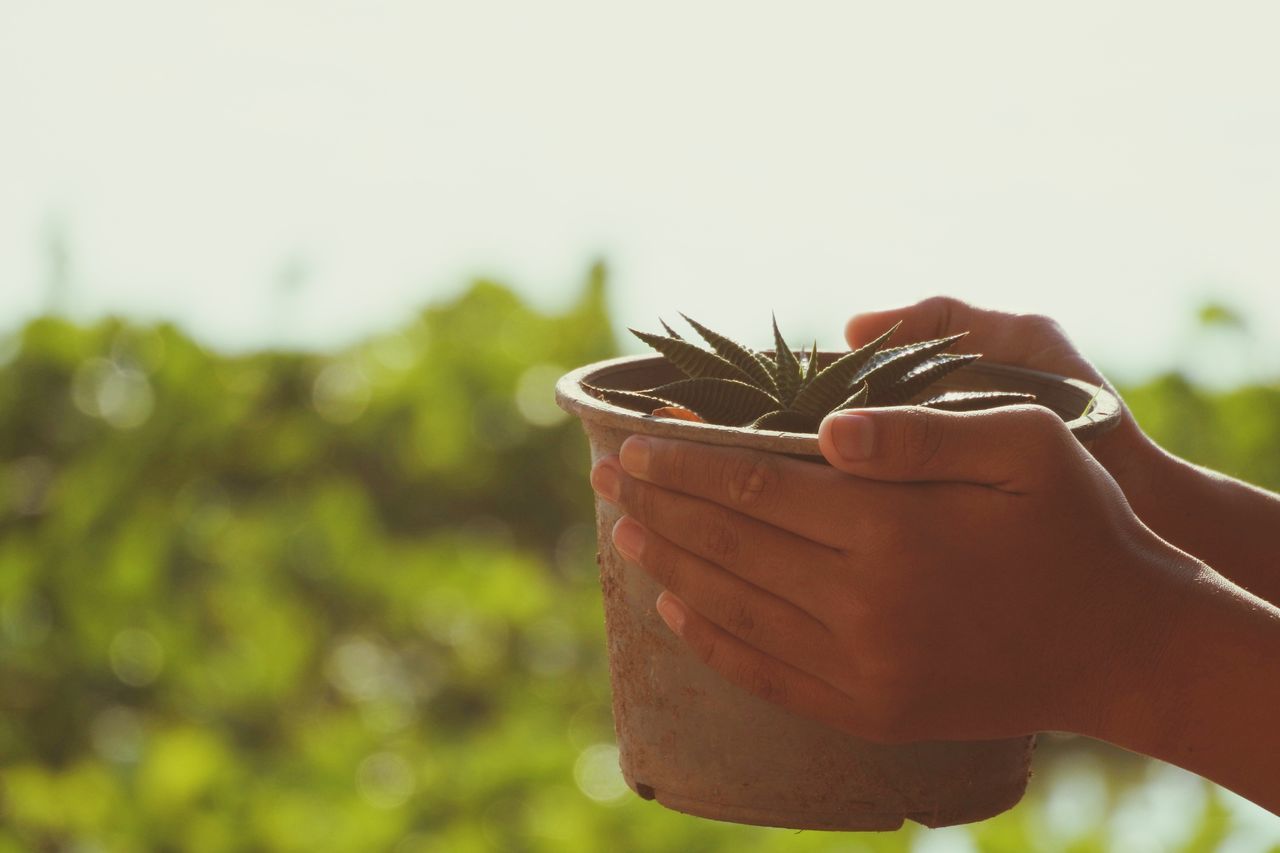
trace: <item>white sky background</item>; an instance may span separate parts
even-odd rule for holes
[[[1215,363],[1201,375],[1231,379],[1280,376],[1280,5],[1270,2],[912,3],[558,2],[237,2],[0,0],[0,332],[47,306],[42,240],[53,222],[65,227],[74,256],[68,308],[83,319],[109,312],[174,319],[219,347],[339,344],[405,321],[423,303],[455,293],[474,273],[498,276],[547,309],[566,303],[595,255],[611,262],[617,321],[646,328],[680,311],[763,346],[771,308],[798,346],[806,336],[836,347],[847,314],[947,292],[989,305],[1057,316],[1092,358],[1128,377],[1202,357]],[[1190,338],[1193,308],[1213,296],[1248,311],[1258,365],[1243,367],[1240,347]],[[304,280],[291,302],[274,285],[288,268]]]

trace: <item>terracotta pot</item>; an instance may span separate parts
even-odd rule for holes
[[[744,692],[704,665],[663,625],[653,606],[660,589],[642,570],[625,562],[612,547],[611,531],[620,514],[609,504],[597,501],[598,558],[604,603],[615,723],[623,775],[633,791],[675,810],[718,820],[802,829],[847,830],[892,830],[908,819],[933,827],[976,821],[1008,809],[1020,800],[1027,782],[1034,736],[979,742],[928,742],[891,746],[867,742],[795,715]],[[661,357],[639,356],[594,363],[561,377],[556,390],[558,405],[582,419],[594,461],[617,452],[626,436],[639,433],[821,458],[815,435],[741,429],[651,417],[595,399],[579,383],[629,390],[651,387],[680,377]],[[1120,409],[1116,397],[1085,382],[1017,368],[977,362],[958,370],[932,388],[1028,391],[1062,416],[1077,437],[1087,440],[1118,424]],[[1095,400],[1088,416],[1080,417],[1091,399]]]

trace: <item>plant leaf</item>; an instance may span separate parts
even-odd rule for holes
[[[842,402],[831,408],[826,414],[836,411],[853,408],[860,408],[865,407],[869,392],[869,387],[864,381],[855,392]]]
[[[765,353],[755,352],[753,354],[755,359],[761,366],[769,376],[773,384],[773,387],[776,393],[777,387],[776,381],[777,373],[777,368],[774,360]]]
[[[631,329],[633,334],[663,355],[666,359],[691,378],[701,377],[731,379],[750,383],[750,377],[741,370],[719,356],[684,340],[660,336]]]
[[[804,433],[816,433],[820,420],[799,412],[786,410],[778,410],[763,415],[750,425],[754,429]]]
[[[651,412],[651,416],[682,420],[693,422],[706,423],[703,418],[690,410],[677,406],[663,406],[655,409]]]
[[[775,340],[775,353],[774,357],[776,369],[775,380],[779,399],[784,405],[789,407],[799,388],[801,380],[801,368],[795,354],[789,347],[779,331],[775,315],[773,319],[773,329]]]
[[[805,374],[802,383],[802,387],[806,385],[814,379],[817,374],[819,361],[818,356],[817,341],[815,340],[809,356],[807,360]]]
[[[584,382],[580,384],[583,388],[597,398],[621,407],[641,411],[647,413],[656,407],[663,406],[663,401],[642,392],[627,391],[597,387]]]
[[[816,416],[821,417],[833,409],[837,402],[847,396],[852,385],[854,377],[902,323],[899,322],[876,339],[853,351],[842,356],[824,369],[798,393],[792,402],[790,408]]]
[[[772,374],[765,368],[754,351],[708,328],[682,313],[682,317],[713,349],[716,353],[748,375],[752,383],[771,394],[777,394],[777,389]]]
[[[872,393],[874,397],[876,387],[888,387],[925,361],[949,347],[956,341],[965,336],[967,332],[944,338],[910,344],[880,351],[873,356],[865,367],[855,376],[854,381],[868,381],[872,387]]]
[[[874,381],[870,382],[872,406],[889,406],[903,404],[939,379],[966,364],[981,357],[977,354],[954,354],[942,353],[934,355],[926,361],[913,367],[909,372],[888,386],[880,384]]]
[[[663,319],[659,318],[659,322],[670,337],[677,340],[684,340],[682,336],[670,327]]]
[[[948,391],[918,403],[919,406],[949,411],[971,411],[1027,403],[1033,403],[1037,400],[1034,395],[1014,392],[992,391]]]
[[[779,408],[779,402],[770,395],[750,384],[738,380],[702,377],[677,381],[641,392],[669,404],[684,407],[696,413],[708,421],[723,425],[737,426],[749,423],[764,414]]]
[[[1099,386],[1086,405],[1078,417],[1082,418],[1089,415],[1092,411],[1103,389]]]

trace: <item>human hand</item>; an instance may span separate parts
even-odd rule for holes
[[[875,339],[897,321],[903,324],[895,336],[900,341],[928,340],[966,332],[970,333],[953,347],[954,352],[980,352],[988,361],[1033,369],[1080,379],[1104,387],[1120,400],[1122,413],[1120,426],[1088,443],[1088,448],[1119,484],[1139,515],[1146,518],[1145,511],[1158,496],[1152,494],[1153,470],[1167,465],[1170,459],[1142,431],[1114,387],[1076,348],[1058,322],[1047,316],[1004,312],[976,307],[954,298],[939,295],[906,307],[859,314],[850,319],[844,330],[849,345],[855,349]]]
[[[701,659],[730,681],[770,701],[864,738],[880,741],[996,738],[1049,729],[1101,734],[1114,707],[1111,698],[1143,687],[1147,665],[1163,641],[1178,579],[1186,575],[1186,557],[1161,541],[1138,521],[1115,483],[1051,412],[1038,406],[1020,406],[975,413],[949,413],[911,407],[878,409],[827,418],[819,437],[825,454],[845,470],[764,453],[634,435],[593,469],[592,485],[625,513],[613,532],[617,549],[666,588],[658,603],[664,619]],[[864,458],[844,457],[836,441],[866,450]],[[837,420],[850,430],[834,434]]]

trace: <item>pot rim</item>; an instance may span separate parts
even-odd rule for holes
[[[555,389],[556,402],[564,410],[582,419],[588,419],[625,431],[807,456],[822,457],[816,434],[754,429],[661,418],[643,414],[596,398],[582,388],[583,381],[599,384],[598,379],[625,367],[640,367],[646,363],[667,364],[661,355],[632,355],[597,361],[570,371],[558,380]],[[1106,389],[1086,381],[1032,369],[976,360],[951,374],[958,378],[974,373],[992,376],[1013,376],[1049,384],[1067,385],[1079,392],[1082,408],[1091,398],[1095,402],[1087,414],[1066,421],[1067,428],[1082,442],[1090,441],[1118,426],[1121,419],[1120,399]],[[844,354],[823,352],[819,355],[837,355]]]

